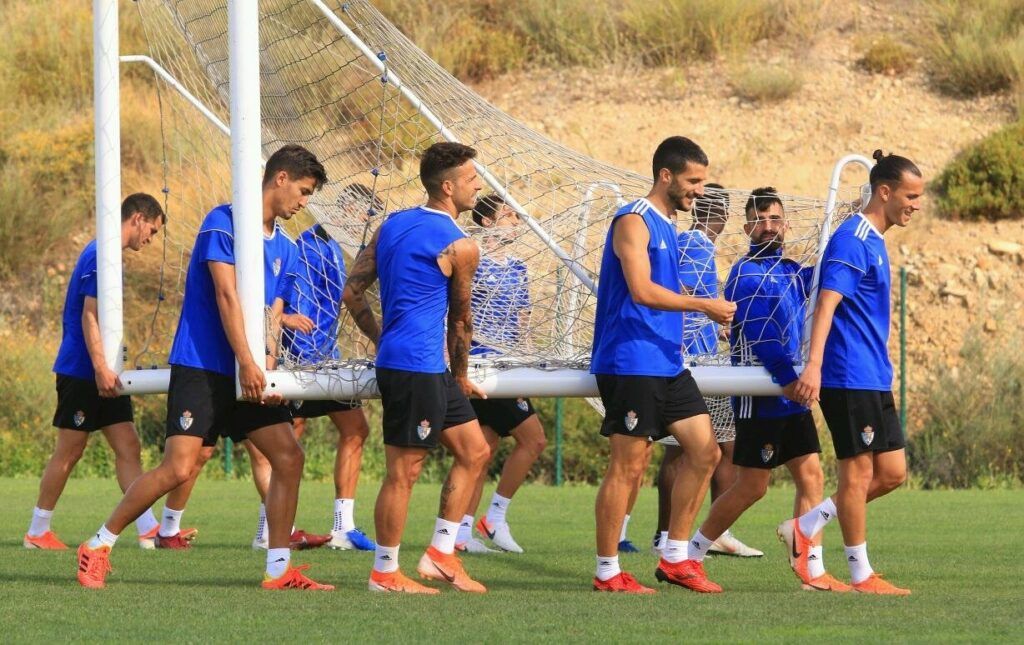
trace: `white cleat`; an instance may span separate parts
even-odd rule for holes
[[[254,538],[251,545],[253,550],[266,550],[270,547],[267,539],[261,540]]]
[[[472,537],[465,542],[460,542],[455,545],[455,550],[460,553],[481,554],[496,553],[497,551],[488,547],[475,537]]]
[[[523,553],[523,549],[518,545],[511,535],[508,523],[492,524],[487,521],[486,517],[482,517],[476,524],[476,530],[481,534],[489,538],[494,545],[503,551],[515,553]]]
[[[743,543],[728,530],[714,541],[709,549],[709,552],[719,554],[740,557],[761,557],[765,554],[761,551],[748,546]]]

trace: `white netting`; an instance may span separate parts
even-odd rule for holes
[[[474,307],[493,322],[505,315],[505,325],[477,325],[477,340],[495,351],[487,360],[498,366],[586,369],[589,359],[596,297],[558,256],[558,252],[582,266],[587,279],[595,278],[610,215],[624,202],[646,194],[651,179],[593,160],[542,137],[492,106],[453,78],[408,40],[366,0],[325,3],[378,57],[371,61],[309,0],[260,0],[261,96],[264,156],[289,142],[310,148],[326,166],[330,181],[288,229],[295,238],[316,222],[337,242],[348,263],[372,234],[386,213],[425,201],[417,175],[419,151],[444,137],[394,86],[395,73],[459,140],[478,149],[480,161],[550,239],[545,240],[525,223],[498,232],[473,226],[466,215],[462,226],[482,242],[484,265],[520,271],[525,279],[517,294],[509,295],[507,280],[492,289],[484,278],[474,288]],[[128,293],[146,302],[125,303],[131,363],[138,366],[164,365],[180,305],[190,248],[200,220],[215,205],[230,200],[230,147],[228,137],[159,77],[153,99],[160,102],[165,192],[169,217],[159,294],[149,273],[131,272]],[[138,0],[138,11],[121,19],[142,21],[152,57],[225,124],[228,120],[227,0]],[[320,319],[328,341],[313,343],[318,350],[286,356],[288,365],[306,371],[341,364],[352,367],[370,364],[367,345],[345,311],[321,304],[329,299],[311,298],[306,302]],[[791,224],[786,254],[802,262],[814,262],[824,203],[816,199],[782,196]],[[730,196],[727,225],[715,244],[718,281],[750,244],[742,230],[746,191],[725,191]],[[323,256],[306,255],[308,263],[298,271],[309,293],[335,294],[341,290],[336,272],[324,266]],[[701,365],[728,364],[727,351],[715,346],[692,357]],[[384,74],[374,64],[380,60],[388,68]]]

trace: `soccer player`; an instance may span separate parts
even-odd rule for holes
[[[629,497],[641,473],[649,441],[673,434],[687,455],[674,484],[668,541],[654,575],[660,580],[704,592],[716,592],[722,589],[708,580],[701,565],[686,559],[687,537],[719,457],[706,405],[691,375],[682,363],[682,311],[701,311],[720,324],[730,323],[736,305],[725,301],[681,294],[678,275],[679,253],[673,219],[677,210],[688,211],[702,193],[709,159],[699,146],[685,137],[671,137],[660,143],[653,156],[653,186],[648,196],[621,207],[610,224],[602,259],[591,365],[606,412],[601,432],[610,439],[610,462],[596,499],[597,569],[593,584],[594,590],[633,593],[654,593],[618,566],[617,544]]]
[[[57,406],[52,422],[57,431],[57,441],[52,455],[44,470],[30,526],[23,540],[24,548],[65,551],[66,546],[51,529],[51,517],[72,470],[82,456],[91,433],[100,429],[114,452],[117,481],[123,492],[142,472],[139,438],[135,429],[132,403],[129,396],[119,394],[122,388],[118,375],[108,367],[104,355],[97,313],[97,256],[96,241],[92,240],[83,248],[70,279],[65,300],[62,323],[62,340],[53,369],[56,375]],[[146,193],[136,193],[127,197],[121,204],[121,248],[140,251],[165,224],[166,216],[157,200]],[[141,548],[153,548],[158,522],[148,506],[135,521]]]
[[[386,472],[375,507],[377,549],[368,585],[371,591],[431,594],[439,591],[411,580],[399,571],[398,554],[411,492],[429,450],[441,442],[455,457],[442,491],[439,512],[431,544],[419,561],[417,571],[423,578],[448,582],[460,591],[485,592],[487,588],[467,575],[454,551],[459,524],[489,454],[488,447],[467,396],[484,394],[467,377],[472,333],[471,284],[479,259],[479,248],[455,223],[459,214],[474,207],[481,182],[474,165],[475,149],[456,143],[436,143],[422,154],[419,177],[429,196],[425,205],[390,214],[355,261],[344,291],[344,301],[363,333],[377,345],[376,377],[382,398]],[[383,329],[368,306],[365,292],[379,278]],[[452,369],[446,368],[444,351],[446,313],[448,355]]]
[[[733,266],[726,284],[725,297],[738,306],[730,334],[731,358],[733,365],[763,365],[787,396],[792,397],[797,377],[795,367],[800,361],[805,304],[810,288],[813,268],[801,268],[798,263],[783,257],[783,247],[788,226],[782,201],[772,187],[753,190],[745,205],[746,221],[744,228],[751,241],[750,252]],[[735,460],[737,475],[734,483],[713,502],[708,516],[692,539],[695,559],[702,560],[711,541],[717,539],[751,506],[766,493],[772,469],[783,464],[789,469],[796,485],[794,518],[820,503],[824,479],[818,455],[820,447],[813,417],[807,408],[783,396],[731,397],[736,419]],[[843,592],[851,589],[825,572],[821,545],[817,541],[810,551],[808,576],[803,581],[805,589]]]
[[[529,283],[526,264],[520,259],[506,254],[505,247],[515,240],[515,228],[520,222],[518,215],[495,193],[478,200],[472,212],[473,222],[487,230],[482,241],[487,253],[481,257],[473,283],[471,300],[475,335],[470,354],[481,357],[501,355],[501,351],[490,345],[506,346],[518,344],[529,324],[530,306]],[[512,537],[506,517],[512,498],[547,445],[544,430],[529,398],[518,397],[505,399],[472,399],[471,404],[478,418],[493,459],[501,438],[512,436],[515,440],[515,446],[505,461],[500,478],[485,515],[476,522],[476,531],[504,551],[523,553],[522,549]],[[467,513],[461,520],[455,548],[461,551],[484,553],[492,551],[472,536],[473,514],[478,508],[487,474],[486,466],[476,482]]]
[[[895,409],[891,388],[893,373],[887,347],[890,324],[890,267],[883,235],[894,226],[906,227],[919,207],[924,185],[921,171],[908,158],[874,152],[876,164],[870,172],[871,198],[863,209],[838,227],[826,247],[820,271],[820,289],[813,317],[808,362],[795,387],[795,398],[807,406],[818,400],[832,437],[838,464],[838,489],[835,495],[798,518],[784,522],[779,528],[780,535],[788,544],[792,567],[802,579],[806,574],[813,537],[838,514],[854,591],[873,594],[908,595],[910,590],[894,586],[872,570],[867,553],[866,504],[898,488],[906,479],[905,440]]]
[[[289,537],[294,517],[304,460],[302,449],[294,438],[289,410],[275,397],[265,397],[266,377],[248,347],[235,279],[232,212],[229,204],[216,207],[206,216],[197,235],[187,273],[184,300],[170,356],[171,367],[164,458],[160,466],[142,475],[130,486],[114,512],[93,537],[78,549],[78,581],[87,588],[103,588],[110,568],[109,554],[123,528],[164,494],[193,476],[204,445],[214,445],[220,433],[249,440],[269,459],[273,469],[266,498],[270,533],[266,572],[262,586],[267,589],[334,589],[317,583],[302,574],[303,567],[290,567]],[[262,192],[264,235],[274,235],[276,218],[288,219],[304,207],[311,195],[327,181],[324,168],[312,153],[298,145],[285,145],[266,161]],[[235,401],[235,361],[244,401]]]

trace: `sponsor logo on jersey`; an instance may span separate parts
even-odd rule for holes
[[[73,422],[76,427],[80,427],[85,421],[85,416],[84,411],[79,410],[74,413],[73,418]]]
[[[774,448],[772,444],[769,443],[764,445],[760,452],[762,462],[766,464],[770,462],[774,454]]]
[[[869,446],[873,441],[875,434],[871,426],[866,426],[860,434],[863,442],[865,446]]]
[[[189,410],[185,410],[182,414],[179,419],[179,425],[183,431],[187,431],[191,426],[193,422],[193,418],[192,414]]]
[[[416,429],[418,437],[422,440],[425,440],[429,435],[432,429],[430,425],[428,420],[424,419],[419,424]]]
[[[638,417],[635,411],[630,410],[625,416],[624,420],[625,426],[629,431],[633,431],[636,427],[638,423]]]
[[[281,268],[281,259],[277,257],[274,261],[272,265],[272,271],[274,276],[276,277],[279,275]]]
[[[516,402],[516,406],[523,412],[528,412],[529,408],[529,402],[522,398],[518,398]]]

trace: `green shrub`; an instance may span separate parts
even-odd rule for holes
[[[755,64],[743,67],[730,75],[730,83],[735,94],[742,99],[752,102],[764,103],[781,101],[791,97],[799,91],[802,86],[803,80],[799,73],[780,66]]]
[[[869,45],[858,62],[861,67],[870,73],[892,75],[902,75],[914,67],[916,60],[915,54],[908,46],[894,40],[889,35],[884,35]]]
[[[932,185],[936,200],[937,211],[941,216],[957,220],[985,220],[1018,219],[1024,217],[1024,122],[1018,122],[994,133],[962,152],[943,169]]]

